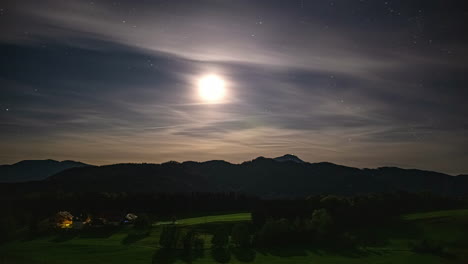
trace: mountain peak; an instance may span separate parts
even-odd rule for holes
[[[291,154],[287,154],[282,156],[274,158],[275,161],[281,162],[285,162],[290,161],[298,163],[303,163],[305,162],[296,156]]]

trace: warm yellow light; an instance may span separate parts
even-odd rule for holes
[[[198,83],[199,94],[202,99],[209,102],[214,102],[219,101],[224,98],[225,94],[225,83],[223,79],[216,75],[208,75],[201,78]]]

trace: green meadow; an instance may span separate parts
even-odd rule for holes
[[[357,231],[372,234],[383,242],[377,246],[369,247],[362,247],[352,251],[340,252],[308,247],[294,247],[263,250],[255,249],[244,250],[232,248],[223,259],[222,263],[262,263],[269,264],[282,263],[286,264],[309,263],[319,264],[362,263],[382,264],[387,263],[422,263],[426,264],[452,263],[457,264],[468,263],[468,210],[452,210],[404,215],[399,222],[372,229]],[[168,261],[160,261],[158,255],[161,251],[158,244],[163,223],[152,225],[149,235],[130,240],[128,235],[133,230],[129,226],[101,231],[89,230],[85,232],[56,235],[48,235],[22,239],[0,245],[0,264],[6,263],[17,264],[29,264],[126,263],[138,264],[165,263],[219,263],[213,256],[210,243],[212,230],[221,224],[231,225],[241,221],[250,221],[250,214],[246,213],[218,215],[183,219],[176,221],[181,227],[194,228],[205,241],[205,247],[201,255],[191,261],[176,256]],[[437,241],[443,245],[446,255],[437,255],[425,253],[416,253],[411,250],[411,244],[422,239],[429,239]]]
[[[237,213],[235,214],[212,215],[211,215],[199,217],[188,218],[177,220],[177,224],[182,225],[196,225],[209,223],[224,222],[231,222],[250,221],[251,219],[251,214],[249,213]],[[156,223],[152,225],[155,226],[167,224],[171,224],[172,222],[167,221],[169,222],[156,222]]]

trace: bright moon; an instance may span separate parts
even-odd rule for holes
[[[225,83],[223,79],[216,75],[208,75],[199,79],[198,85],[199,93],[200,96],[203,100],[211,102],[219,101],[224,98],[225,94]]]

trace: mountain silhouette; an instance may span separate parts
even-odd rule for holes
[[[0,182],[18,182],[31,181],[42,180],[48,177],[66,169],[77,167],[88,166],[87,164],[82,163],[68,160],[64,161],[57,161],[49,159],[47,160],[26,160],[10,165],[0,165]]]
[[[44,190],[115,192],[239,192],[268,198],[285,197],[301,197],[317,194],[336,194],[347,195],[363,193],[400,191],[417,192],[429,192],[445,195],[459,195],[468,194],[468,175],[453,176],[436,172],[412,169],[404,169],[392,167],[385,167],[374,169],[361,169],[339,165],[327,162],[313,163],[304,162],[293,155],[286,155],[275,159],[261,157],[238,164],[234,164],[220,160],[201,162],[170,162],[159,164],[120,164],[101,166],[88,166],[71,168],[61,171],[45,180],[31,183],[17,184],[13,188],[2,185],[0,189],[33,190],[38,188]]]
[[[274,158],[275,161],[284,162],[290,161],[298,163],[303,163],[305,162],[296,156],[291,154],[287,154],[282,156]]]

